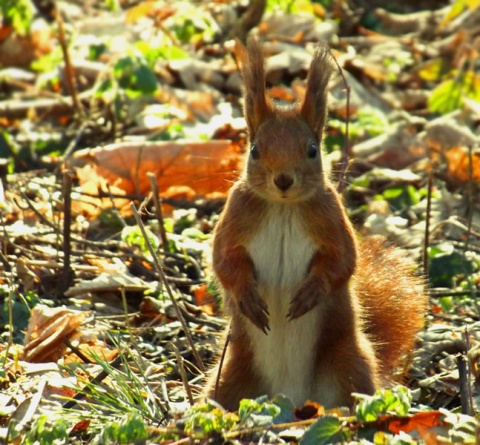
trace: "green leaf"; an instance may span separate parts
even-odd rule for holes
[[[443,82],[434,89],[428,100],[428,107],[431,112],[445,114],[460,108],[463,103],[463,99],[467,97],[480,102],[480,76],[472,71],[468,71],[459,75],[454,78]]]
[[[121,240],[133,246],[139,247],[144,253],[149,255],[149,250],[141,230],[139,226],[126,226],[122,231],[121,236]],[[155,251],[159,248],[160,244],[158,237],[154,235],[148,227],[145,227],[145,230],[150,243]]]
[[[257,426],[267,426],[272,424],[274,419],[281,411],[279,407],[270,401],[269,401],[267,396],[262,396],[256,399],[242,399],[239,406],[238,414],[242,425]]]
[[[185,417],[185,418],[177,422],[177,426],[181,428],[183,423],[183,429],[187,432],[201,432],[205,434],[210,434],[214,432],[218,432],[230,430],[237,424],[239,419],[237,415],[233,413],[228,413],[214,403],[207,402],[205,403],[195,404],[189,411]]]
[[[142,56],[134,55],[128,55],[119,59],[115,65],[113,71],[120,87],[124,89],[130,97],[135,97],[141,95],[150,95],[156,91],[158,84],[155,74]]]
[[[379,415],[383,415],[388,413],[403,416],[407,415],[411,405],[411,394],[407,387],[398,386],[394,388],[378,390],[373,396],[368,396],[356,394],[355,395],[360,401],[357,407],[356,413],[358,418],[360,421],[369,422],[375,421]]]
[[[314,423],[313,423],[305,433],[299,442],[299,445],[317,445],[339,443],[343,443],[345,439],[345,434],[342,429],[343,425],[338,417],[331,415],[326,415],[321,417]]]
[[[469,258],[461,252],[457,251],[451,244],[444,243],[428,248],[429,260],[429,272],[428,274],[430,282],[433,287],[452,287],[454,277],[461,275],[467,275],[472,273],[476,268],[475,263],[473,258]]]
[[[280,408],[280,412],[275,416],[274,420],[274,424],[277,424],[291,422],[295,419],[295,412],[294,414],[295,407],[293,403],[289,398],[285,396],[280,394],[281,395],[277,395],[271,400],[273,404]]]
[[[3,18],[3,25],[12,25],[12,26],[18,34],[25,35],[29,33],[34,14],[34,6],[30,0],[0,0],[0,19]]]

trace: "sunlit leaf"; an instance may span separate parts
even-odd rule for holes
[[[305,433],[301,439],[298,445],[318,445],[336,443],[343,443],[345,439],[345,435],[342,429],[343,424],[338,417],[330,415],[326,415],[321,417],[313,424],[310,427]]]
[[[428,101],[428,106],[430,111],[442,114],[446,114],[459,108],[462,106],[464,97],[468,97],[478,101],[480,101],[480,76],[472,71],[468,71],[459,75],[454,78],[443,82],[434,89]]]

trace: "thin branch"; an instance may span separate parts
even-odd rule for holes
[[[214,394],[214,399],[217,400],[218,390],[219,385],[220,381],[221,372],[224,362],[225,357],[229,342],[230,342],[231,328],[231,323],[228,329],[228,332],[225,343],[223,348],[222,353],[220,360],[217,374],[215,383]]]
[[[159,231],[163,246],[163,250],[166,251],[168,248],[168,241],[164,225],[163,215],[162,208],[162,201],[159,195],[158,185],[156,177],[154,173],[148,172],[147,176],[149,179],[152,191],[156,214],[159,222]]]
[[[153,259],[153,263],[156,270],[164,285],[168,295],[172,303],[178,319],[182,326],[188,343],[199,368],[203,372],[205,372],[205,367],[196,349],[188,327],[170,286],[167,280],[162,267],[148,237],[143,223],[133,202],[129,204],[131,208],[146,244]]]
[[[428,176],[428,181],[427,204],[425,222],[424,244],[423,247],[423,268],[426,279],[428,279],[429,269],[429,262],[428,249],[430,242],[430,231],[431,209],[432,196],[433,182],[433,171],[431,167]]]
[[[58,40],[63,54],[65,65],[64,73],[67,87],[72,98],[73,103],[75,108],[80,116],[84,117],[84,112],[83,107],[79,99],[76,88],[75,83],[74,75],[74,71],[73,67],[71,63],[67,42],[66,41],[65,32],[61,15],[57,10],[55,14],[58,28]]]
[[[191,407],[194,403],[194,401],[190,385],[187,378],[185,369],[184,364],[184,360],[175,344],[171,343],[171,345],[174,351],[177,361],[179,368],[180,375],[189,401]]]
[[[74,276],[74,272],[71,266],[71,242],[72,206],[72,200],[71,196],[72,188],[72,178],[73,172],[70,167],[70,162],[66,158],[63,173],[63,212],[64,216],[63,225],[63,252],[64,256],[63,261],[63,271],[58,290],[59,290],[59,295],[63,295],[67,289],[71,286]]]
[[[330,50],[330,53],[336,65],[344,83],[346,91],[346,113],[345,134],[345,138],[343,147],[342,152],[341,169],[338,182],[337,191],[341,193],[345,186],[345,180],[346,172],[348,165],[348,161],[350,156],[349,135],[350,108],[350,97],[351,89],[348,83],[341,67],[337,60]]]

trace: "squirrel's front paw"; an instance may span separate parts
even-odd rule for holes
[[[287,315],[288,320],[292,320],[300,317],[308,312],[316,306],[320,302],[323,288],[322,283],[320,283],[308,280],[301,286],[295,294],[290,303]]]
[[[261,297],[256,290],[252,290],[247,293],[240,299],[238,304],[239,308],[243,315],[247,317],[251,322],[266,334],[270,330],[269,326],[269,322],[268,315],[269,317],[268,307],[264,300]]]

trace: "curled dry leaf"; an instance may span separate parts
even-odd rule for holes
[[[52,308],[42,305],[37,305],[32,311],[30,320],[25,338],[25,344],[23,352],[23,360],[30,362],[44,363],[50,361],[55,362],[62,357],[66,349],[65,340],[69,339],[77,332],[78,328],[88,316],[91,312],[83,312],[71,310],[64,308]]]
[[[87,294],[91,292],[101,292],[118,291],[122,289],[127,292],[129,291],[136,292],[142,292],[148,289],[148,285],[139,278],[120,271],[116,273],[103,273],[91,280],[84,280],[71,287],[65,292],[65,296],[70,297]]]

